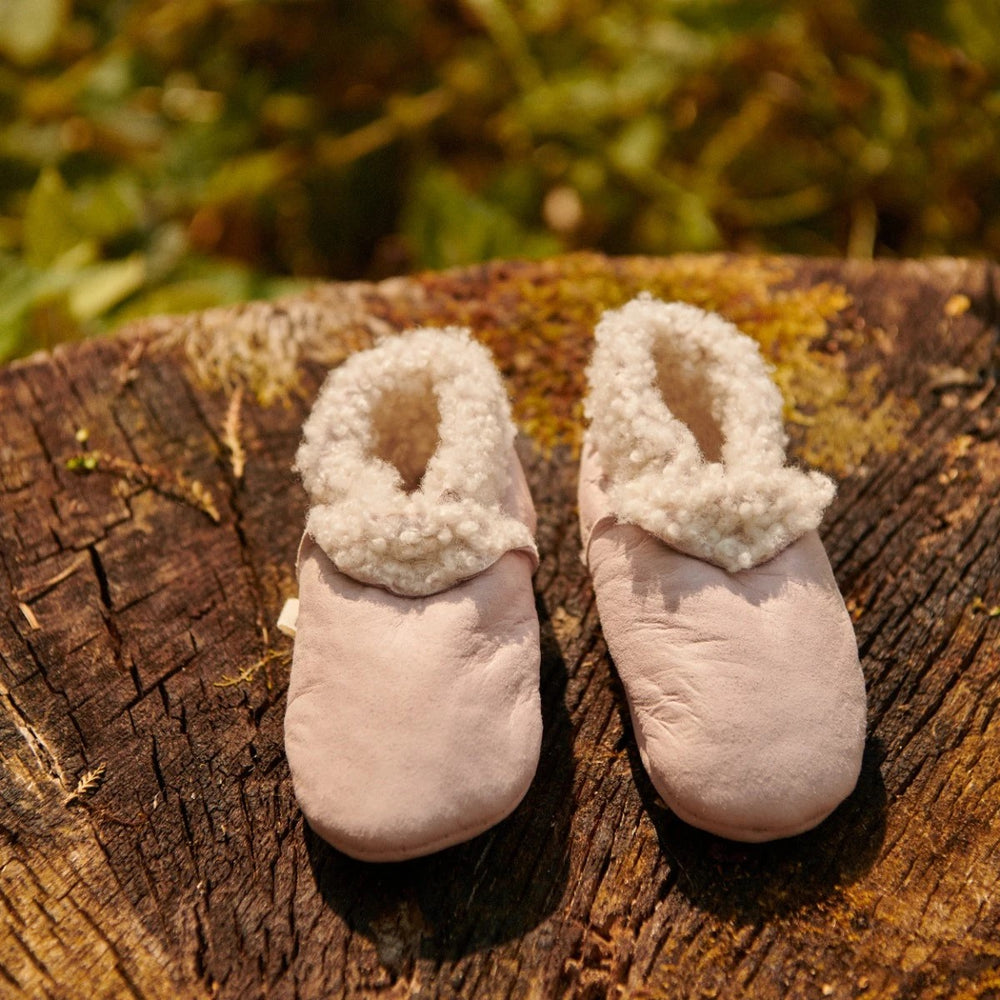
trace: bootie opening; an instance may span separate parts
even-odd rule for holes
[[[713,463],[722,461],[723,433],[714,415],[714,394],[711,386],[689,354],[681,351],[673,339],[661,337],[654,343],[653,354],[657,377],[656,383],[664,402],[674,416],[686,425],[694,437],[705,460]]]
[[[384,392],[373,408],[372,421],[373,456],[394,466],[400,472],[404,493],[414,493],[420,486],[430,460],[437,450],[440,439],[440,414],[437,397],[433,390],[430,378],[425,374],[420,374]]]

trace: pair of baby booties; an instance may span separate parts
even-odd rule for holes
[[[517,455],[508,398],[488,351],[461,329],[419,329],[353,356],[330,374],[306,423],[296,463],[311,502],[298,559],[299,608],[285,722],[286,750],[298,801],[313,831],[348,855],[367,861],[396,861],[423,855],[472,838],[506,817],[522,799],[536,772],[541,742],[539,626],[530,579],[538,564],[534,508]],[[596,330],[579,485],[581,538],[606,641],[624,686],[641,759],[660,797],[683,821],[723,837],[752,842],[791,836],[816,826],[853,790],[860,770],[866,723],[865,689],[853,629],[816,529],[835,487],[824,475],[787,467],[781,397],[754,342],[716,314],[643,296],[603,316]]]

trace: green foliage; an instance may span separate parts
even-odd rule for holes
[[[1000,254],[1000,188],[995,160],[1000,136],[1000,7],[977,0],[932,0],[906,5],[860,0],[399,0],[1,0],[0,22],[0,358],[111,328],[127,318],[277,294],[310,277],[367,277],[504,256],[540,256],[578,247],[645,253],[722,249],[862,255]]]
[[[507,257],[544,257],[558,252],[561,247],[560,241],[552,235],[528,229],[519,219],[515,211],[522,199],[507,185],[508,197],[494,188],[503,188],[505,178],[497,177],[495,187],[480,197],[468,191],[455,173],[431,166],[416,177],[402,220],[402,231],[412,246],[420,248],[420,265],[435,269],[476,261]]]

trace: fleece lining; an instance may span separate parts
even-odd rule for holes
[[[329,375],[306,423],[295,463],[312,502],[305,528],[341,572],[363,583],[376,585],[404,596],[430,596],[482,571],[511,549],[525,549],[538,558],[529,527],[501,509],[510,481],[510,465],[515,431],[505,390],[487,349],[473,341],[466,330],[425,328],[387,339],[375,348],[354,355]]]
[[[685,303],[663,303],[645,293],[618,310],[606,312],[596,330],[596,345],[588,371],[589,393],[584,409],[590,421],[589,436],[598,452],[615,515],[623,522],[637,524],[674,548],[734,572],[765,562],[819,523],[836,490],[831,480],[817,471],[805,472],[786,466],[782,400],[755,342],[721,317]]]

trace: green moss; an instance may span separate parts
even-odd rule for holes
[[[321,285],[306,295],[272,306],[260,303],[235,310],[213,310],[188,319],[165,343],[182,343],[195,376],[205,387],[226,389],[243,384],[263,406],[288,397],[296,385],[301,362],[307,359],[331,367],[383,334],[420,325],[458,325],[470,328],[491,350],[509,385],[519,426],[547,453],[559,447],[579,448],[583,425],[582,403],[594,327],[604,310],[622,305],[643,290],[667,300],[683,300],[722,314],[759,342],[781,390],[794,453],[806,462],[843,477],[862,466],[869,454],[895,451],[914,416],[914,406],[885,391],[881,365],[852,360],[867,357],[864,340],[837,318],[852,302],[844,287],[826,282],[803,285],[790,258],[714,255],[682,255],[660,258],[610,258],[578,253],[541,262],[509,262],[430,273],[375,285]]]
[[[844,287],[826,282],[795,288],[793,266],[780,258],[713,255],[610,259],[582,253],[537,264],[503,263],[484,268],[429,274],[417,278],[425,294],[418,316],[397,314],[396,321],[467,325],[490,347],[510,383],[519,426],[547,451],[559,446],[579,448],[586,365],[590,354],[593,328],[603,310],[621,305],[644,289],[663,299],[680,299],[722,314],[759,342],[784,396],[788,423],[797,451],[804,460],[841,476],[858,468],[870,452],[884,453],[898,449],[903,431],[912,419],[912,406],[881,390],[881,369],[873,364],[860,372],[850,372],[846,352],[828,348],[835,319],[852,302]]]

